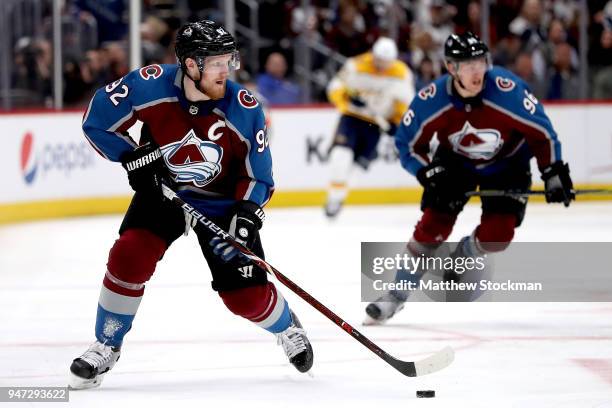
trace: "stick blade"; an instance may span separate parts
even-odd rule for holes
[[[452,348],[447,346],[443,349],[421,360],[415,362],[416,376],[420,376],[430,374],[441,370],[449,366],[454,360],[454,352]]]
[[[451,364],[454,359],[454,353],[453,349],[449,347],[445,347],[445,348],[421,360],[415,362],[398,360],[390,356],[385,360],[397,370],[403,374],[410,377],[417,377],[433,373],[442,370]]]

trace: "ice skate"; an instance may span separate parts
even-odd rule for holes
[[[304,373],[310,370],[313,364],[313,350],[304,330],[297,317],[291,310],[292,324],[284,331],[276,334],[277,338],[277,344],[282,345],[283,348],[291,364],[299,371]]]
[[[343,202],[341,201],[334,201],[328,200],[324,208],[325,214],[329,219],[333,219],[337,217],[337,216],[340,212],[343,206]]]
[[[84,389],[96,387],[100,385],[106,373],[111,370],[120,357],[120,348],[115,348],[108,346],[96,341],[89,347],[87,351],[78,358],[74,359],[70,367],[70,375],[69,386],[73,389]]]
[[[366,308],[366,317],[363,323],[365,325],[378,325],[382,324],[403,309],[405,301],[399,299],[391,293],[387,293],[375,301],[369,304]]]

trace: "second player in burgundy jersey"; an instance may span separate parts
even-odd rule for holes
[[[434,137],[438,145],[437,150],[446,150],[448,154],[457,155],[469,167],[481,174],[492,174],[508,165],[509,160],[519,157],[526,162],[535,156],[540,169],[544,169],[556,161],[561,160],[561,146],[556,134],[542,106],[530,92],[522,80],[504,68],[494,67],[486,72],[482,93],[474,98],[462,98],[452,86],[453,79],[448,73],[418,92],[404,117],[396,135],[396,142],[403,167],[416,177],[417,171],[431,162],[431,144]]]
[[[443,245],[451,233],[459,214],[468,200],[467,193],[477,189],[503,191],[526,192],[531,185],[530,159],[535,157],[545,184],[546,201],[551,202],[563,202],[567,207],[574,198],[573,188],[568,165],[561,160],[561,145],[551,123],[538,100],[532,95],[523,81],[505,69],[491,66],[488,47],[472,32],[459,35],[453,33],[446,41],[445,54],[448,73],[419,91],[404,116],[395,138],[402,166],[416,178],[424,189],[421,201],[422,214],[407,245],[406,254],[413,257],[443,257],[447,253],[454,258],[485,258],[485,254],[502,251],[511,243],[516,228],[520,226],[524,218],[527,201],[526,196],[481,196],[482,213],[479,225],[451,251]],[[401,310],[408,296],[407,291],[393,290],[385,293],[375,302],[369,304],[366,309],[368,323],[383,323]],[[444,281],[463,282],[478,281],[486,276],[487,268],[470,273],[457,272],[452,269],[442,271]],[[429,269],[422,267],[415,271],[397,270],[395,283],[420,280]],[[475,293],[447,294],[452,300],[472,300],[481,294]]]

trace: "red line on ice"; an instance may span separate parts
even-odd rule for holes
[[[575,358],[577,359],[572,359],[572,361],[595,374],[612,386],[612,359],[606,359],[594,358],[590,359],[584,358]]]

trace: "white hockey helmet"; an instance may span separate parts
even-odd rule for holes
[[[388,61],[390,62],[397,59],[398,53],[397,47],[395,43],[391,38],[385,37],[379,37],[373,46],[372,51],[375,58],[384,61]]]

